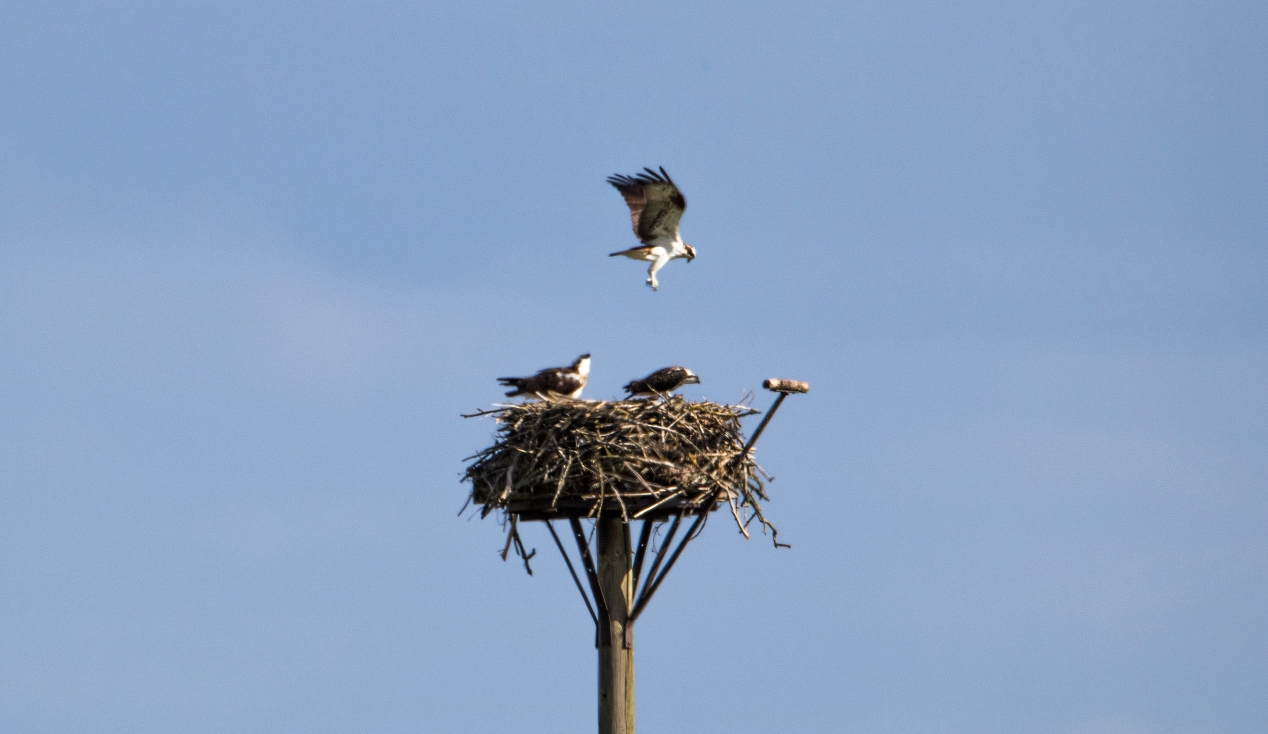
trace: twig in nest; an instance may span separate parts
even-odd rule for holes
[[[514,545],[517,555],[523,559],[524,565],[527,573],[531,576],[532,572],[529,560],[536,555],[536,549],[526,552],[520,536],[517,529],[518,520],[517,516],[511,515],[510,526],[505,546],[499,555],[506,562],[511,546]]]
[[[746,528],[746,525],[741,518],[736,499],[732,493],[728,493],[728,503],[737,526],[746,539],[750,538]]]

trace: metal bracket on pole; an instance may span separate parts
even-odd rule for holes
[[[638,587],[642,568],[654,524],[654,520],[645,520],[641,529],[638,545],[633,564],[632,575],[632,588],[636,590]]]
[[[580,522],[577,518],[570,517],[569,522],[581,555],[584,568],[591,586],[591,591],[598,609],[596,635],[596,647],[602,644],[611,645],[611,629],[609,608],[598,579],[597,568],[593,559]]]
[[[598,618],[591,603],[589,596],[585,591],[570,559],[550,521],[546,519],[545,523],[556,545],[564,559],[571,576],[578,590],[582,597],[588,611],[597,628],[598,622]]]
[[[650,574],[642,592],[630,616],[631,620],[636,620],[646,606],[689,542],[708,514],[708,505],[701,509],[700,513],[688,532],[671,555],[669,561],[659,574]],[[668,548],[672,535],[667,540],[656,560],[658,565],[664,552]],[[683,515],[680,514],[675,520],[674,528],[676,528]],[[710,497],[711,501],[716,495],[716,491]]]

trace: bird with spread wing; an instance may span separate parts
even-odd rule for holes
[[[640,242],[640,246],[609,254],[650,262],[647,283],[653,290],[659,289],[656,274],[669,260],[685,257],[689,262],[695,258],[695,249],[682,241],[678,229],[680,219],[686,208],[685,199],[662,166],[657,173],[649,168],[634,176],[616,174],[606,180],[619,191],[628,206],[634,231]]]

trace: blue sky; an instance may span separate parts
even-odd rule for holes
[[[678,565],[637,629],[638,723],[644,731],[1118,734],[1235,734],[1268,730],[1268,495],[1268,15],[1261,3],[549,4],[14,2],[0,10],[0,729],[18,732],[592,731],[596,672],[589,619],[545,533],[530,527],[536,576],[496,559],[503,539],[495,522],[460,519],[462,459],[490,441],[492,424],[457,417],[500,398],[494,379],[595,354],[588,397],[614,397],[626,380],[667,364],[685,363],[703,377],[687,396],[734,402],[770,375],[806,379],[814,390],[785,404],[757,454],[776,480],[768,513],[794,548],[780,551],[714,523]],[[688,195],[683,232],[700,257],[667,265],[653,294],[639,264],[605,257],[633,243],[623,205],[603,177],[663,164]]]

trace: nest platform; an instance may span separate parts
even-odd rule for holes
[[[500,509],[513,519],[532,520],[618,516],[626,520],[656,520],[711,511],[727,502],[742,530],[755,518],[768,528],[759,503],[768,500],[764,482],[769,478],[746,451],[739,419],[760,412],[745,405],[724,405],[707,401],[690,402],[676,396],[668,399],[610,401],[556,400],[503,405],[468,416],[493,416],[498,425],[494,444],[470,458],[464,479],[472,484],[469,501],[481,507],[482,516]]]

